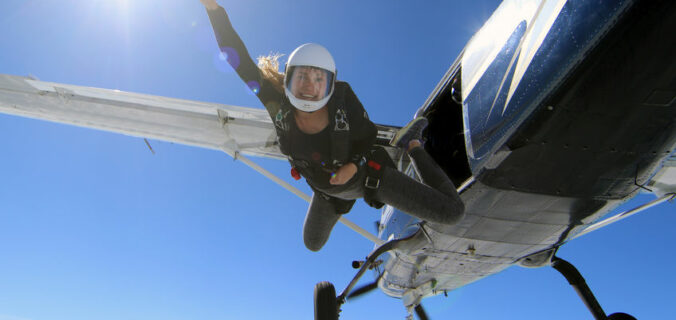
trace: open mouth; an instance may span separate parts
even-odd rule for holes
[[[315,97],[315,95],[305,94],[301,94],[301,97],[305,99],[314,99]]]

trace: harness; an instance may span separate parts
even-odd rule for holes
[[[333,98],[329,104],[329,125],[331,129],[330,136],[330,141],[331,145],[330,152],[330,161],[329,165],[334,168],[340,167],[350,160],[350,144],[349,140],[350,134],[350,127],[347,114],[344,108],[345,103],[344,94],[345,87],[340,86],[336,86]],[[302,160],[294,159],[290,154],[289,145],[290,147],[289,134],[293,119],[293,108],[286,100],[280,104],[280,108],[274,119],[275,128],[277,135],[279,147],[282,154],[286,155],[292,167],[292,175],[296,180],[300,179],[300,174],[306,173],[309,164]]]
[[[376,191],[379,187],[384,167],[388,166],[393,168],[397,167],[384,148],[378,146],[373,148],[365,155],[355,159],[350,159],[350,126],[345,108],[345,87],[336,85],[333,97],[329,103],[329,125],[331,129],[330,163],[333,168],[337,168],[350,161],[354,161],[362,167],[365,161],[366,176],[364,186],[364,200],[368,205],[377,209],[381,208],[384,204],[376,200],[375,195]],[[298,181],[302,175],[307,177],[309,173],[309,163],[304,160],[295,159],[291,156],[289,148],[290,144],[289,132],[293,122],[293,107],[289,105],[288,101],[283,100],[274,119],[278,142],[282,154],[286,155],[291,165],[291,176]],[[350,211],[355,201],[336,198],[326,194],[310,186],[313,190],[324,198],[333,202],[337,212],[342,214]]]

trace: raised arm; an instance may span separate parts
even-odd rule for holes
[[[218,44],[220,51],[227,57],[227,61],[233,68],[239,76],[257,96],[265,106],[270,114],[276,114],[279,102],[281,97],[281,93],[275,90],[272,84],[262,76],[260,70],[249,54],[243,42],[234,29],[224,9],[214,0],[200,0],[207,10]]]

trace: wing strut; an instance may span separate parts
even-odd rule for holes
[[[285,181],[270,172],[249,159],[243,155],[238,151],[234,151],[226,146],[221,149],[235,160],[239,160],[245,164],[266,177],[299,197],[309,203],[311,201],[311,197]],[[341,216],[339,220],[344,225],[363,236],[377,245],[382,245],[384,241],[342,216]]]
[[[618,214],[589,226],[582,231],[571,239],[571,240],[579,237],[586,234],[599,229],[608,225],[626,218],[637,213],[641,212],[666,201],[670,201],[676,198],[676,193],[670,193],[662,196],[652,201],[635,208]]]

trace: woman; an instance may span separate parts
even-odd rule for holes
[[[464,207],[453,184],[422,147],[421,134],[427,123],[426,118],[417,118],[396,135],[391,144],[406,149],[418,168],[425,184],[420,183],[389,166],[382,166],[372,160],[378,149],[373,145],[378,131],[347,82],[337,81],[335,63],[330,53],[319,44],[304,44],[293,51],[289,57],[284,74],[278,71],[278,55],[260,58],[257,66],[250,57],[242,41],[234,30],[224,9],[213,0],[200,0],[206,8],[221,51],[227,55],[230,64],[261,101],[275,123],[281,152],[287,155],[292,166],[292,174],[298,179],[302,174],[314,192],[305,220],[303,234],[306,247],[317,252],[326,242],[340,215],[349,212],[356,198],[364,197],[370,203],[385,203],[426,221],[447,224],[457,223],[464,216]]]

